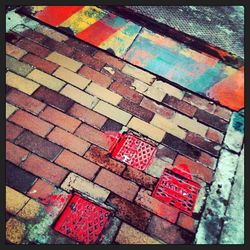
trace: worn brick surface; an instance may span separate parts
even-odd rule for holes
[[[7,40],[9,43],[13,43],[14,44],[23,37],[20,36],[20,35],[15,32],[11,30],[12,31],[7,32],[5,35],[6,42]]]
[[[168,161],[170,159],[174,160],[177,154],[175,151],[169,148],[162,145],[159,145],[156,152],[156,157],[165,161]]]
[[[21,162],[27,158],[29,152],[26,150],[10,142],[6,141],[6,160],[7,160],[15,164],[15,165],[19,165]]]
[[[74,101],[67,97],[60,94],[45,87],[42,86],[32,95],[37,99],[61,110],[65,112],[66,111],[74,104]]]
[[[212,169],[214,169],[216,165],[216,158],[215,158],[208,154],[204,152],[201,152],[201,154],[198,160],[200,160],[198,161]]]
[[[195,233],[195,232],[197,225],[197,221],[196,221],[191,217],[183,213],[180,213],[179,216],[177,223],[179,226],[192,232]]]
[[[40,211],[39,211],[42,206],[41,205],[41,204],[31,199],[26,203],[26,205],[20,210],[22,211],[18,212],[18,217],[20,217],[25,220],[31,220],[36,218],[36,216],[38,216]]]
[[[10,122],[6,121],[6,139],[11,141],[15,140],[22,132],[23,130],[24,129]]]
[[[55,127],[55,128],[47,137],[51,142],[55,142],[55,143],[80,155],[83,155],[86,151],[90,145],[89,143],[79,138],[64,130],[57,127]]]
[[[21,244],[22,241],[25,235],[25,224],[13,217],[6,222],[6,240],[13,244]]]
[[[45,35],[59,42],[66,41],[68,40],[68,37],[65,35],[45,26],[37,26],[36,29],[36,31]]]
[[[122,220],[141,230],[145,230],[148,224],[151,217],[151,214],[147,211],[136,205],[114,194],[111,194],[108,199],[108,204],[116,208],[116,212],[115,215]]]
[[[133,200],[133,199],[136,195],[137,192],[139,188],[137,185],[132,182],[128,181],[117,175],[111,172],[106,170],[107,169],[102,169],[99,173],[95,179],[95,183],[96,183],[115,193],[124,198],[128,200]]]
[[[131,85],[134,80],[134,78],[121,72],[121,71],[114,69],[115,73],[114,74],[110,74],[109,72],[107,72],[104,68],[100,71],[107,75],[111,77],[113,80],[124,84],[128,86],[132,86]]]
[[[99,129],[101,128],[107,119],[107,118],[97,113],[82,106],[76,103],[69,109],[68,114],[79,119],[84,122],[90,125]]]
[[[28,157],[28,158],[24,163],[22,168],[28,171],[39,177],[44,178],[53,183],[57,185],[59,185],[66,176],[68,172],[64,169],[40,157],[33,154]]]
[[[103,126],[102,126],[101,130],[104,131],[109,131],[116,132],[114,131],[118,132],[122,129],[123,125],[117,122],[110,119],[107,119]]]
[[[27,37],[33,41],[38,42],[38,43],[43,41],[45,38],[46,37],[42,34],[32,29],[26,29],[20,33],[23,37]]]
[[[25,55],[26,54],[28,53],[24,50],[14,45],[7,42],[6,45],[6,54],[11,56],[17,59],[19,59]]]
[[[16,144],[21,146],[36,154],[49,160],[54,160],[61,151],[62,149],[61,147],[51,142],[28,131],[24,131],[16,140],[15,142]]]
[[[224,136],[223,134],[216,130],[212,128],[208,128],[208,130],[206,134],[206,138],[210,140],[220,144],[221,143],[222,143]]]
[[[108,64],[113,66],[118,69],[122,69],[125,64],[126,63],[121,60],[111,56],[106,53],[102,52],[103,51],[99,51],[95,54],[95,58],[99,59],[104,62]]]
[[[21,62],[14,58],[7,55],[6,56],[6,68],[22,76],[26,76],[29,72],[31,72],[33,68],[28,64]]]
[[[229,110],[225,108],[218,106],[216,106],[216,108],[214,112],[214,116],[215,115],[227,121],[229,121],[232,114],[233,113]]]
[[[56,163],[61,166],[82,176],[88,179],[92,180],[99,169],[99,166],[81,157],[67,150],[63,150],[63,151],[58,157],[55,162]]]

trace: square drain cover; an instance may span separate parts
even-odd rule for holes
[[[187,166],[183,164],[178,167],[175,167],[171,170],[165,168],[161,177],[152,195],[155,198],[167,204],[174,206],[183,211],[189,215],[192,215],[193,209],[199,192],[200,186],[198,183],[192,181],[192,177]]]
[[[126,134],[122,135],[121,139],[116,146],[113,152],[112,153],[112,157],[121,161],[140,170],[144,170],[148,167],[152,160],[156,150],[156,147],[149,144],[149,143],[145,142],[131,134]]]
[[[93,203],[82,198],[78,195],[74,195],[73,197],[59,218],[55,225],[54,229],[59,232],[79,242],[86,244],[91,244],[95,243],[103,229],[108,219],[110,212],[103,208],[97,205],[93,204]]]

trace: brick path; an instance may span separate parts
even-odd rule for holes
[[[6,35],[6,204],[6,234],[7,242],[17,244],[78,244],[77,240],[54,230],[55,223],[64,211],[73,193],[77,193],[94,204],[110,212],[108,219],[97,239],[95,244],[188,244],[194,242],[197,226],[202,216],[210,185],[215,182],[216,170],[222,147],[226,147],[238,157],[243,141],[243,133],[239,127],[242,123],[242,116],[237,118],[238,126],[231,117],[236,113],[198,96],[175,87],[166,82],[156,80],[154,75],[137,68],[98,49],[42,25],[34,27],[30,19],[26,18],[25,26],[13,27]],[[202,185],[192,215],[189,215],[173,206],[166,204],[152,196],[164,168],[170,169],[181,164],[187,164],[194,181]],[[148,168],[142,171],[113,158],[109,152],[110,142],[106,132],[120,132],[129,131],[157,147],[156,154]],[[235,135],[238,139],[237,145],[231,140]]]

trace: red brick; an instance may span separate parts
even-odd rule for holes
[[[120,107],[124,110],[143,120],[147,122],[150,122],[152,119],[154,115],[154,113],[128,100],[123,98],[118,105]]]
[[[98,51],[95,55],[95,57],[108,64],[111,65],[116,68],[120,70],[122,69],[125,64],[125,62],[123,62],[123,61],[109,55],[108,54],[101,51]]]
[[[174,164],[175,166],[179,166],[181,164],[186,164],[189,168],[191,174],[204,180],[205,182],[210,183],[211,183],[213,176],[213,171],[210,169],[199,163],[189,159],[179,154],[175,160]]]
[[[177,154],[178,153],[173,150],[169,148],[162,145],[159,145],[156,152],[156,157],[161,159],[165,161],[168,159],[166,158],[169,158],[173,160],[174,160]]]
[[[125,165],[109,157],[109,152],[98,147],[93,145],[94,146],[91,146],[89,150],[85,153],[84,157],[89,160],[111,171],[117,174],[121,174],[121,172],[125,169]]]
[[[163,100],[162,102],[167,105],[175,109],[180,112],[185,114],[191,117],[193,117],[197,109],[195,106],[193,106],[186,102],[178,99],[175,97],[166,95]]]
[[[144,96],[134,90],[130,88],[126,85],[122,83],[120,83],[116,81],[117,82],[112,83],[112,85],[108,88],[111,90],[119,94],[128,99],[134,103],[139,104],[141,101],[143,97]]]
[[[224,136],[223,134],[218,131],[211,128],[208,128],[206,135],[206,138],[217,143],[221,144],[223,140]]]
[[[136,195],[138,191],[139,187],[135,184],[129,181],[128,181],[121,177],[105,169],[101,169],[101,170],[95,179],[95,183],[96,183],[115,193],[125,199],[132,201]]]
[[[229,110],[225,108],[218,106],[217,106],[214,112],[214,116],[215,115],[227,121],[229,121],[232,114],[233,113]]]
[[[115,215],[122,220],[126,222],[143,231],[145,230],[148,224],[151,217],[151,214],[137,205],[133,204],[125,199],[121,198],[115,194],[111,194],[108,199],[108,204],[112,206],[116,209]]]
[[[192,232],[195,233],[197,225],[196,221],[191,217],[183,213],[180,213],[179,216],[177,223],[180,226],[185,229],[187,229],[187,230]]]
[[[216,158],[215,158],[208,154],[204,152],[201,152],[201,154],[198,160],[200,160],[198,161],[212,169],[215,169],[216,163]]]
[[[31,29],[27,29],[23,31],[20,34],[24,37],[30,38],[32,41],[41,42],[47,37],[42,34],[37,32],[37,31]]]
[[[92,69],[87,66],[83,66],[79,71],[78,73],[95,82],[96,83],[97,83],[104,87],[108,87],[111,84],[112,80],[111,78],[99,72]]]
[[[56,160],[55,163],[56,163],[71,171],[72,171],[88,179],[92,180],[99,169],[99,166],[75,154],[68,151],[69,150],[64,150],[59,156]]]
[[[32,154],[28,158],[24,163],[22,168],[30,172],[39,177],[44,178],[53,183],[59,186],[68,173],[68,171],[36,155]]]
[[[55,129],[48,135],[48,139],[53,142],[64,147],[65,148],[70,150],[80,155],[83,155],[86,151],[90,145],[89,143],[75,136],[70,133],[63,130],[57,127],[55,127]]]
[[[41,58],[35,55],[31,54],[27,54],[20,60],[34,66],[35,67],[49,74],[51,74],[60,66],[54,63]]]
[[[68,114],[69,114],[92,126],[97,128],[100,129],[106,121],[107,119],[107,118],[97,113],[82,106],[76,103],[69,109]]]
[[[23,37],[20,36],[20,35],[12,31],[10,31],[6,33],[5,36],[5,40],[10,43],[14,44]]]
[[[27,51],[43,58],[47,57],[51,52],[46,48],[32,41],[25,38],[24,38],[20,40],[15,44],[19,47]]]
[[[155,178],[140,171],[132,167],[130,167],[128,166],[124,172],[123,175],[123,177],[132,181],[141,186],[142,186],[147,189],[152,190],[155,186],[157,182],[157,178]]]
[[[6,98],[6,100],[12,104],[16,105],[30,112],[35,114],[39,114],[41,110],[43,110],[46,105],[38,100],[37,100],[26,94],[16,89],[12,89],[8,94]]]
[[[68,131],[73,133],[80,124],[81,123],[80,121],[57,110],[53,108],[48,106],[44,111],[40,113],[39,117],[47,121],[64,129]]]
[[[12,123],[8,121],[6,121],[6,139],[11,141],[15,140],[22,132],[23,130],[24,129],[20,127],[16,125],[15,125]]]
[[[167,107],[161,105],[145,97],[144,97],[140,105],[141,106],[153,112],[154,113],[156,113],[168,119],[172,118],[175,112],[171,109]]]
[[[100,71],[105,64],[105,63],[95,59],[95,58],[87,54],[82,51],[80,51],[76,50],[73,55],[73,58],[76,60],[88,65],[92,68],[98,71]]]
[[[109,149],[109,139],[106,134],[89,126],[85,124],[82,124],[76,131],[74,134],[83,139],[103,148],[107,150]]]
[[[43,137],[44,137],[51,131],[54,126],[24,111],[20,110],[18,110],[14,115],[13,114],[9,120],[29,130],[34,133]]]
[[[10,161],[11,162],[16,165],[18,165],[24,160],[25,160],[28,155],[29,152],[26,150],[16,145],[11,143],[11,142],[6,141],[6,160]]]

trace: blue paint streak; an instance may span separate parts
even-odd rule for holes
[[[242,112],[238,112],[234,114],[233,121],[232,125],[235,130],[240,132],[243,133],[244,133],[244,118],[241,113]]]

